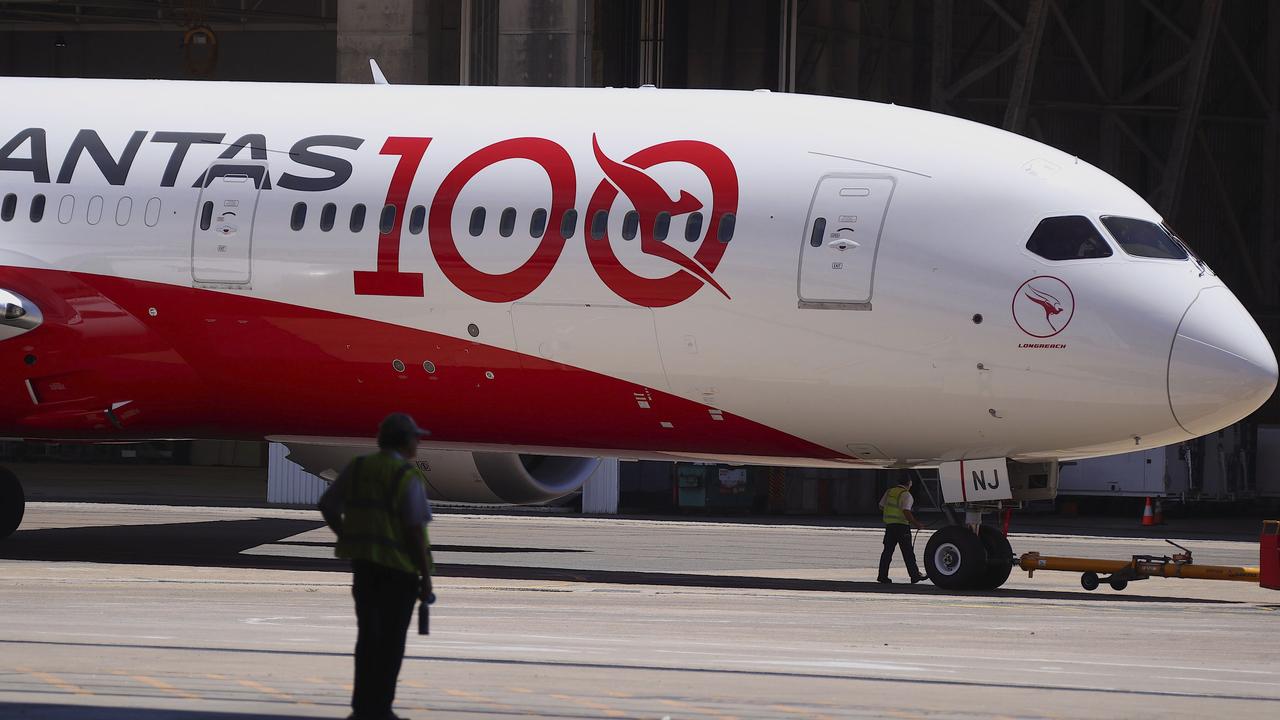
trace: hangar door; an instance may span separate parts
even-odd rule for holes
[[[801,307],[847,307],[851,309],[869,309],[872,295],[875,262],[883,224],[896,181],[890,176],[825,176],[818,184],[812,201],[804,235],[800,261],[799,296]]]
[[[234,163],[216,163],[210,166],[204,178],[193,233],[192,256],[192,275],[196,283],[227,285],[248,284],[251,276],[251,256],[254,221],[260,192],[267,177],[266,163],[238,161]]]

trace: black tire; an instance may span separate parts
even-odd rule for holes
[[[1100,579],[1096,572],[1089,571],[1082,574],[1080,582],[1083,588],[1088,591],[1096,590],[1100,584]]]
[[[1014,554],[1011,545],[1006,537],[994,527],[983,525],[979,527],[979,536],[987,555],[987,563],[979,587],[983,589],[996,589],[1003,585],[1009,578],[1014,562]]]
[[[0,467],[0,540],[9,536],[20,526],[25,510],[25,494],[18,478],[12,472]]]
[[[1128,581],[1123,579],[1113,578],[1109,580],[1109,584],[1112,589],[1116,591],[1122,591],[1128,586]]]
[[[966,527],[950,526],[941,529],[933,534],[926,545],[924,561],[929,578],[934,584],[945,589],[978,589],[983,580],[987,564],[987,551],[977,535]]]

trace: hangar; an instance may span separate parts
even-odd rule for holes
[[[755,89],[849,97],[931,109],[1019,132],[1075,154],[1120,178],[1151,201],[1239,296],[1275,344],[1280,323],[1280,10],[1264,0],[1150,0],[1100,4],[1081,0],[397,0],[376,3],[296,0],[36,2],[0,2],[0,71],[2,75],[325,82],[371,82],[367,60],[374,57],[392,83],[493,85],[636,86]],[[1280,494],[1280,406],[1274,398],[1248,421],[1164,458],[1167,466],[1185,465],[1188,483],[1176,492],[1222,499]],[[268,450],[257,444],[161,443],[140,447],[27,446],[5,443],[5,459],[36,454],[65,459],[267,467]],[[848,492],[830,470],[754,473],[754,507],[818,513],[865,510],[878,493]],[[635,504],[681,506],[680,469],[633,466],[623,472],[623,490]],[[1082,486],[1080,492],[1125,495],[1124,480],[1118,488]]]

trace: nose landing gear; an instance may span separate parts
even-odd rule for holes
[[[1000,587],[1008,578],[1014,564],[1014,555],[1008,539],[992,526],[978,525],[976,533],[973,526],[954,525],[943,528],[934,533],[926,545],[924,560],[929,577],[940,588],[958,590],[988,590]]]
[[[25,509],[25,495],[21,484],[16,475],[4,468],[0,468],[0,539],[7,537],[13,533],[19,526],[23,517]]]

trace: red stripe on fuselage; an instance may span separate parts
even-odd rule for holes
[[[261,438],[267,435],[368,437],[387,411],[408,411],[441,442],[841,460],[848,456],[727,412],[714,419],[705,405],[623,380],[472,341],[336,313],[228,293],[96,275],[18,268],[0,268],[0,284],[33,300],[45,314],[44,326],[0,345],[0,362],[11,369],[0,382],[0,435],[104,440],[157,437]],[[24,383],[29,379],[41,393],[35,405]],[[637,392],[650,396],[647,409],[636,402]],[[127,403],[109,417],[106,410],[116,403]],[[397,358],[406,365],[403,373],[392,369]],[[424,371],[423,361],[434,363],[435,373]]]

